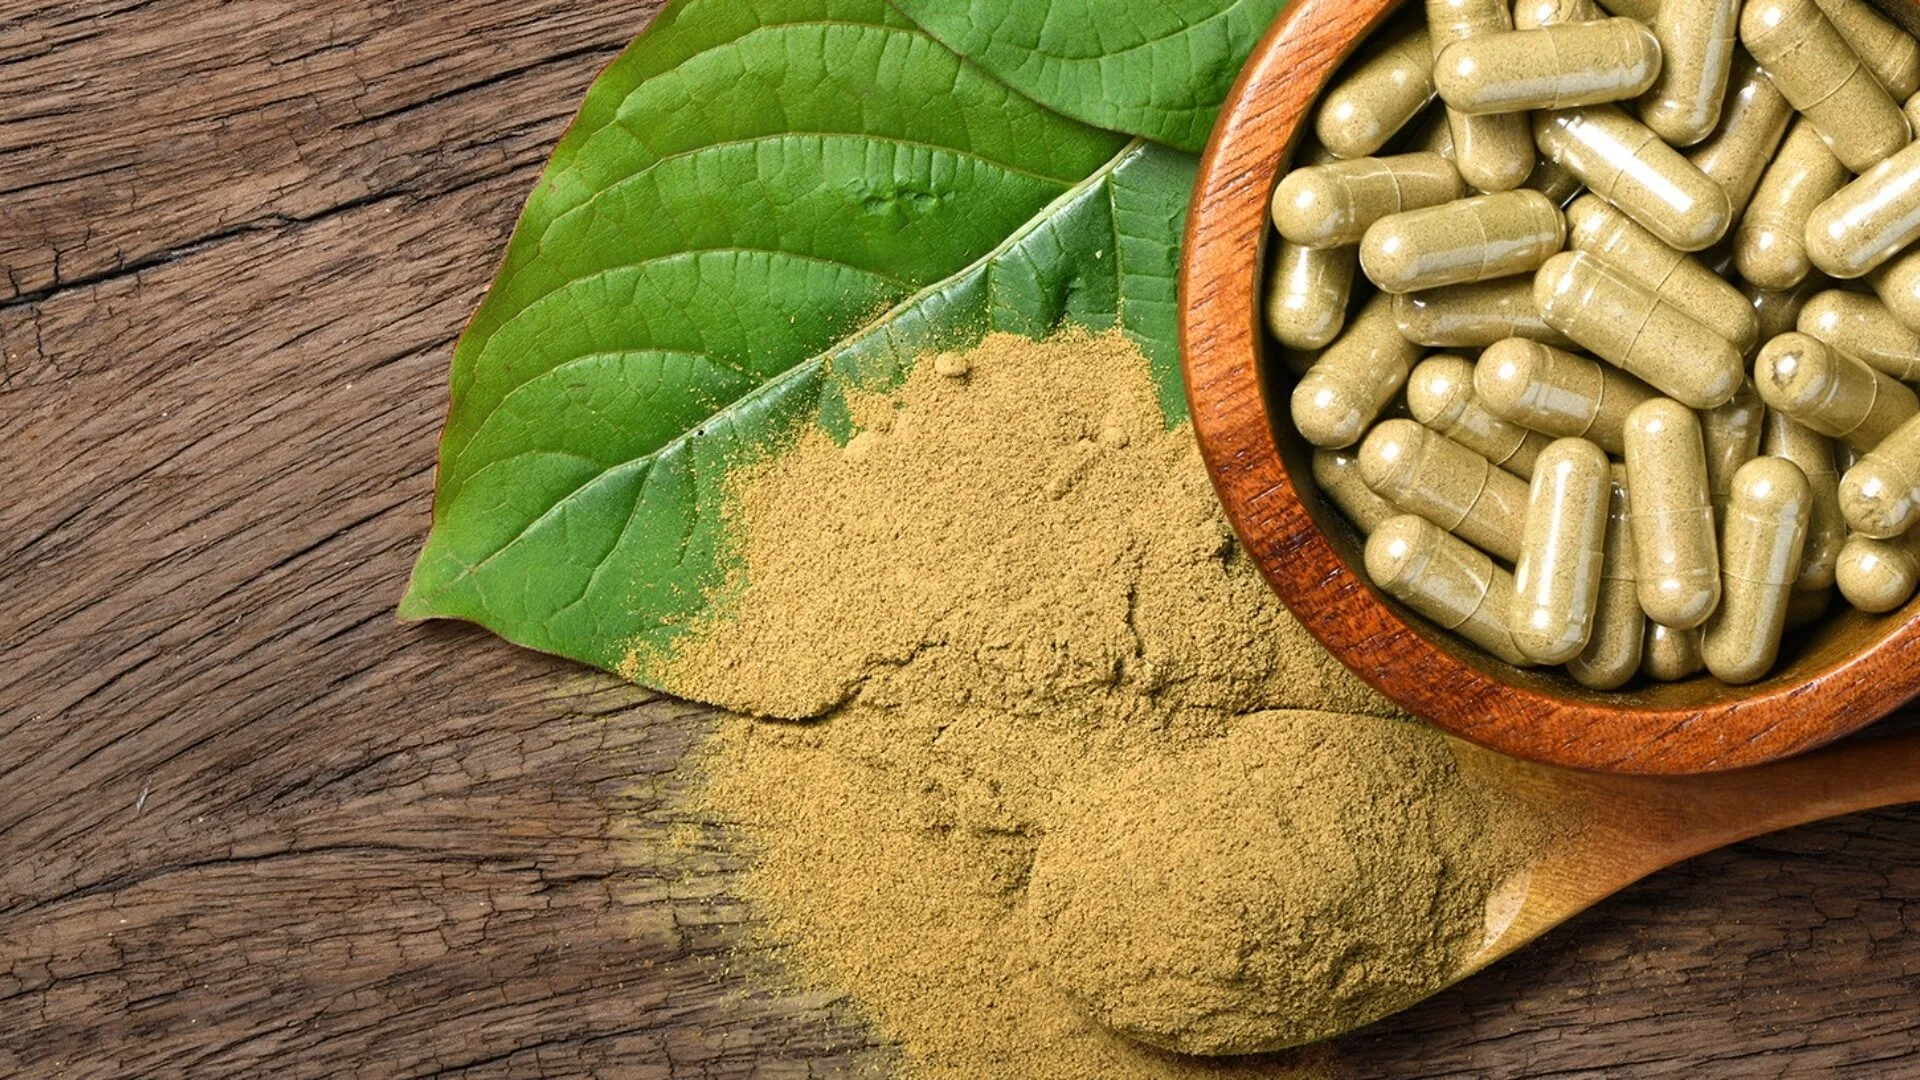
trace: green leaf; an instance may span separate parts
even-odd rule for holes
[[[1071,117],[1198,152],[1204,145],[1219,109],[1253,46],[1285,5],[1287,0],[893,0],[894,4],[929,33],[1028,96]]]
[[[672,6],[597,82],[521,219],[499,277],[454,354],[452,408],[442,443],[433,527],[400,614],[475,620],[514,642],[615,669],[631,647],[655,657],[695,623],[725,583],[729,550],[720,513],[728,471],[781,444],[804,422],[845,429],[845,390],[897,381],[926,347],[963,345],[996,328],[1042,335],[1068,322],[1098,328],[1123,322],[1153,357],[1170,417],[1183,416],[1172,309],[1177,243],[1195,165],[1190,157],[1090,128],[1034,105],[944,49],[876,0],[685,0]]]

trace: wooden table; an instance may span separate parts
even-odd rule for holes
[[[587,0],[304,3],[293,0],[12,0],[0,21],[0,1075],[420,1074],[717,1077],[834,1075],[886,1055],[827,1000],[763,993],[734,958],[745,913],[728,896],[732,859],[711,829],[691,847],[673,809],[678,757],[709,723],[707,713],[508,646],[465,626],[400,627],[392,610],[424,533],[450,346],[489,278],[522,198],[591,77],[642,25],[653,4]],[[1643,884],[1498,969],[1348,1043],[1348,1058],[1363,1076],[1787,1076],[1852,1066],[1864,1077],[1920,1074],[1920,811],[1861,816],[1713,855]]]

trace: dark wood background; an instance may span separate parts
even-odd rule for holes
[[[835,1075],[887,1057],[830,999],[765,993],[762,960],[733,957],[745,914],[728,895],[731,856],[714,830],[674,820],[675,762],[709,722],[705,713],[452,625],[400,627],[392,610],[424,532],[451,344],[489,279],[522,198],[592,75],[646,22],[651,0],[445,0],[439,3],[270,0],[9,0],[0,19],[0,1075],[594,1075],[689,1078]],[[1347,1043],[1347,1059],[1364,1076],[1920,1076],[1920,812],[1886,812],[1801,830],[1705,858],[1646,882],[1495,970]]]

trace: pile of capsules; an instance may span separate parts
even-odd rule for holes
[[[1585,687],[1618,689],[1639,675],[1670,682],[1707,670],[1726,683],[1752,683],[1776,666],[1783,633],[1823,617],[1837,588],[1853,607],[1878,614],[1904,606],[1920,581],[1920,403],[1904,380],[1920,381],[1920,249],[1906,250],[1920,235],[1920,43],[1858,0],[1523,0],[1425,0],[1424,16],[1388,25],[1327,92],[1271,206],[1279,234],[1265,318],[1299,380],[1290,400],[1293,424],[1314,446],[1317,485],[1367,537],[1365,569],[1376,585],[1447,629],[1516,666],[1562,665]]]

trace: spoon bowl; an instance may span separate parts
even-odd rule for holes
[[[1272,252],[1268,200],[1311,117],[1313,105],[1345,59],[1402,4],[1397,0],[1295,0],[1252,55],[1224,109],[1201,167],[1188,227],[1181,281],[1182,351],[1195,431],[1222,502],[1246,549],[1291,611],[1337,658],[1402,707],[1463,738],[1511,755],[1574,768],[1626,773],[1681,774],[1737,769],[1801,753],[1864,727],[1920,693],[1920,597],[1892,615],[1834,614],[1785,641],[1778,668],[1751,686],[1730,687],[1704,676],[1673,684],[1638,683],[1620,692],[1590,692],[1557,671],[1517,670],[1435,628],[1372,586],[1362,572],[1364,539],[1317,490],[1310,467],[1312,447],[1292,429],[1286,405],[1295,380],[1260,324],[1258,299]],[[1914,0],[1888,0],[1882,7],[1910,28],[1920,23]]]

